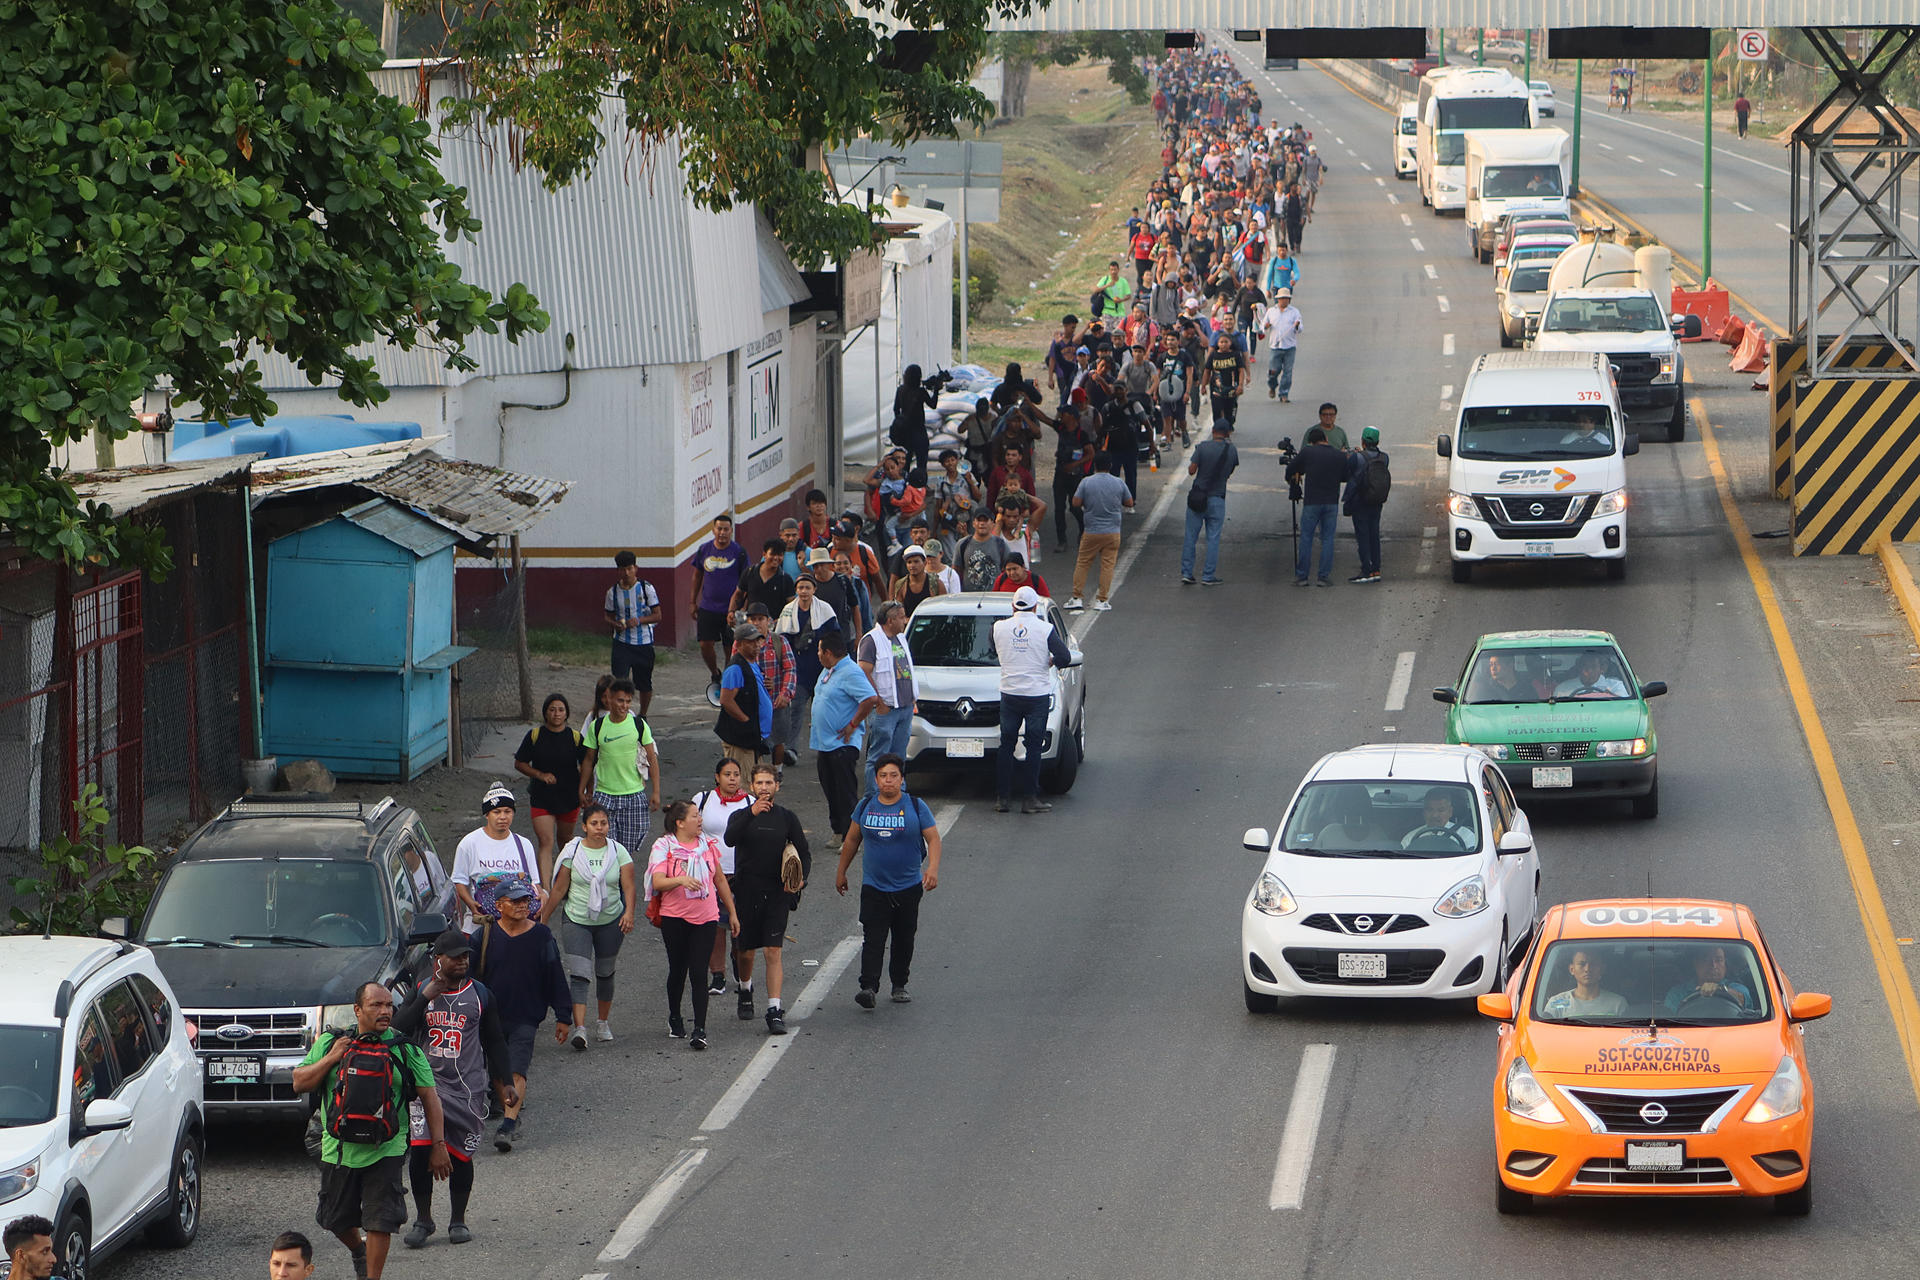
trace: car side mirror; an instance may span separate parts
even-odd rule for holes
[[[1073,668],[1077,668],[1083,665],[1084,661],[1084,655],[1083,651],[1077,650],[1070,650],[1070,660],[1066,667]]]
[[[1450,435],[1442,434],[1436,438],[1435,450],[1438,457],[1449,459],[1452,455],[1452,447]]]
[[[429,944],[450,927],[447,917],[438,913],[425,913],[417,916],[407,939],[408,945]]]
[[[1432,690],[1432,696],[1435,701],[1445,704],[1455,704],[1458,700],[1458,691],[1451,687],[1439,687]]]
[[[1640,444],[1637,433],[1629,432],[1625,437],[1622,452],[1624,456],[1634,456],[1639,452]]]
[[[1497,855],[1502,856],[1523,856],[1532,850],[1533,844],[1529,833],[1520,831],[1509,831],[1501,836],[1497,845]]]
[[[98,1099],[87,1106],[84,1116],[84,1129],[89,1134],[124,1130],[130,1128],[134,1119],[134,1113],[127,1104],[113,1099]]]
[[[1243,847],[1248,850],[1265,853],[1270,850],[1272,842],[1269,832],[1266,828],[1258,827],[1247,828],[1243,836]]]
[[[1478,187],[1470,187],[1468,193],[1468,199],[1478,199],[1479,197]]]
[[[1484,1016],[1501,1021],[1510,1022],[1514,1020],[1515,1014],[1512,998],[1504,992],[1481,994],[1476,1000],[1477,1011]]]
[[[1814,993],[1797,993],[1789,1005],[1789,1017],[1791,1021],[1800,1022],[1816,1020],[1829,1014],[1832,1009],[1832,997],[1826,994]]]
[[[1702,333],[1702,323],[1699,316],[1676,312],[1671,318],[1672,327],[1677,335],[1687,339],[1699,338]]]
[[[1665,695],[1668,691],[1667,683],[1663,681],[1650,681],[1641,686],[1642,697],[1648,699]]]
[[[130,934],[130,923],[128,918],[123,916],[107,917],[101,921],[98,932],[100,937],[122,940],[126,940]]]

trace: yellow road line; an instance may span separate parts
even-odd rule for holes
[[[1769,576],[1752,544],[1751,534],[1737,506],[1712,427],[1697,396],[1691,404],[1720,501],[1762,611],[1829,808],[1870,951],[1876,967],[1916,1097],[1920,1102],[1920,1005],[1899,948],[1831,747]]]
[[[1625,223],[1643,238],[1665,245],[1664,240],[1631,215],[1620,209],[1610,201],[1583,186],[1581,193],[1577,199],[1599,207],[1606,215]],[[1789,328],[1775,320],[1738,292],[1728,289],[1729,297],[1771,329],[1777,337],[1789,336]],[[1686,268],[1699,278],[1704,279],[1699,264],[1667,246],[1674,262]]]

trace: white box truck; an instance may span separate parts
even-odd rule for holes
[[[1551,127],[1524,129],[1474,129],[1465,133],[1466,183],[1465,221],[1469,251],[1481,262],[1491,262],[1495,245],[1495,228],[1502,214],[1524,212],[1552,213],[1571,217],[1569,190],[1572,156],[1571,138],[1564,130]]]

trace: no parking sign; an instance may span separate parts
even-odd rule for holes
[[[1763,29],[1738,29],[1736,33],[1736,47],[1738,60],[1759,62],[1767,60],[1769,51],[1767,30]]]

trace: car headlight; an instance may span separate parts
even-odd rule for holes
[[[1525,312],[1524,307],[1517,303],[1510,302],[1506,309],[1508,315],[1517,318],[1524,316]]]
[[[1485,910],[1488,905],[1487,884],[1482,876],[1474,875],[1453,886],[1436,902],[1434,909],[1437,914],[1451,918],[1460,918],[1470,916]]]
[[[1263,872],[1255,886],[1252,903],[1255,909],[1271,916],[1286,916],[1298,910],[1298,904],[1282,881],[1270,872]]]
[[[1457,185],[1439,181],[1436,185],[1436,189],[1441,192],[1448,193],[1457,193],[1460,189]]]
[[[1462,493],[1450,492],[1447,501],[1447,511],[1453,516],[1469,519],[1481,519],[1481,514],[1476,501],[1472,496]]]
[[[1509,1113],[1542,1123],[1564,1123],[1564,1117],[1551,1098],[1535,1078],[1524,1058],[1516,1057],[1508,1069],[1505,1081],[1505,1107]]]
[[[1676,365],[1676,357],[1668,355],[1660,357],[1659,371],[1651,378],[1651,382],[1656,384],[1673,383]]]
[[[357,1030],[357,1019],[353,1004],[329,1005],[321,1007],[315,1035],[325,1032],[337,1032],[350,1033]]]
[[[1471,746],[1495,760],[1505,760],[1511,757],[1511,748],[1509,744],[1497,743],[1470,743],[1465,745]]]
[[[1632,757],[1647,754],[1648,742],[1644,737],[1630,740],[1598,741],[1594,747],[1594,755],[1598,758],[1611,758]]]
[[[1594,518],[1620,514],[1626,510],[1628,504],[1627,491],[1623,488],[1602,494],[1597,501],[1593,514]]]
[[[1804,1081],[1791,1055],[1783,1057],[1774,1075],[1746,1115],[1747,1122],[1762,1123],[1777,1120],[1796,1114],[1802,1110],[1804,1097]]]
[[[0,1173],[0,1203],[6,1203],[20,1198],[36,1188],[40,1173],[40,1157]]]

